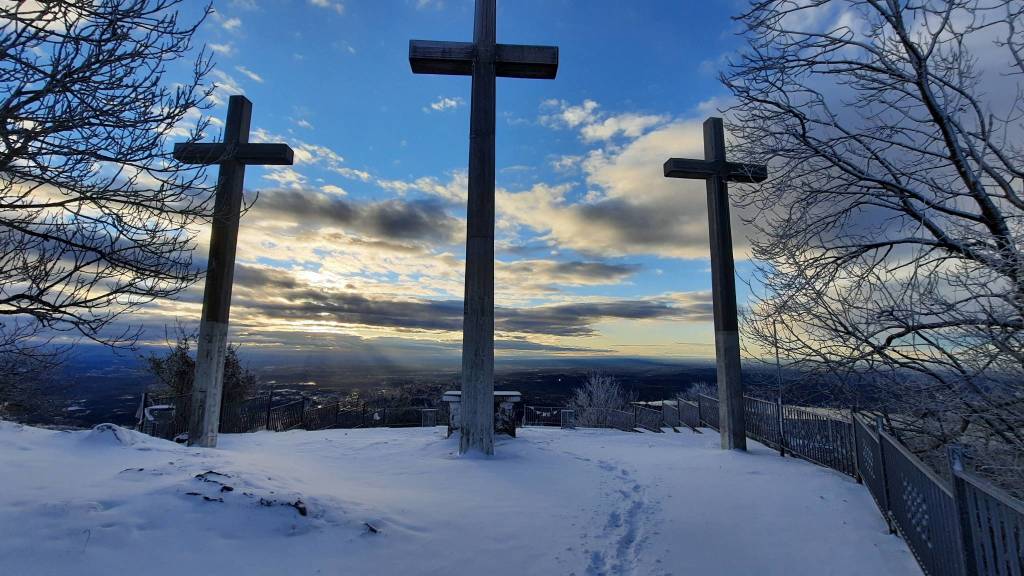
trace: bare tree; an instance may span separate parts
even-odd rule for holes
[[[52,353],[52,349],[22,345],[62,331],[113,346],[130,346],[137,330],[114,323],[123,313],[145,303],[177,294],[197,280],[197,271],[190,262],[195,222],[207,216],[209,195],[202,171],[183,169],[169,158],[167,138],[196,139],[207,125],[202,114],[211,91],[202,83],[212,64],[205,50],[201,50],[186,76],[173,84],[163,78],[169,66],[188,55],[198,23],[182,24],[178,10],[181,0],[49,0],[0,2],[0,300],[0,325],[5,334],[33,335],[0,342],[0,354]],[[182,126],[194,121],[191,133]]]
[[[764,186],[744,189],[738,201],[756,231],[752,249],[759,265],[754,284],[765,289],[746,323],[747,337],[761,343],[771,355],[776,345],[787,365],[831,376],[831,382],[858,382],[863,385],[846,393],[887,413],[894,423],[938,445],[957,440],[1024,453],[1024,256],[1021,237],[1024,232],[1024,161],[1020,144],[1024,114],[1024,3],[1005,0],[755,0],[740,18],[748,48],[723,76],[737,103],[728,110],[743,160],[770,163],[773,179]]]
[[[576,421],[579,426],[604,426],[608,424],[611,411],[624,410],[636,399],[635,393],[627,392],[614,377],[598,372],[590,372],[581,386],[574,389],[569,405],[576,410]]]

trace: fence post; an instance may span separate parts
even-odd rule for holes
[[[884,430],[882,416],[877,414],[875,423],[879,446],[879,475],[881,479],[883,503],[884,507],[883,515],[888,525],[890,534],[895,534],[896,530],[892,520],[892,515],[889,502],[890,500],[888,473],[886,467],[886,457],[885,444],[887,441]]]
[[[148,391],[144,391],[142,395],[137,427],[137,430],[141,432],[144,430],[145,417],[145,413],[148,395]]]
[[[954,505],[954,509],[957,519],[957,533],[965,576],[978,576],[977,565],[974,553],[973,530],[971,526],[968,509],[966,482],[960,474],[964,469],[963,459],[965,451],[961,445],[952,444],[947,447],[947,451]]]
[[[271,412],[273,393],[273,388],[271,388],[268,393],[265,421],[265,428],[267,431],[271,431]]]
[[[851,437],[854,460],[855,479],[858,484],[863,484],[863,478],[861,472],[861,461],[857,430],[857,413],[855,408],[850,408],[851,428]]]
[[[697,424],[699,428],[704,422],[702,417],[703,413],[701,399],[701,395],[699,392],[697,395],[697,403],[698,413]]]
[[[785,421],[784,408],[781,394],[778,395],[776,400],[777,412],[777,422],[779,446],[780,456],[785,457],[787,444],[786,442],[784,422]]]

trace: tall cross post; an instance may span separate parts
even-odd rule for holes
[[[495,173],[496,77],[554,79],[557,73],[559,52],[557,47],[496,44],[496,0],[476,0],[475,10],[474,39],[472,43],[411,40],[409,56],[412,72],[422,74],[467,75],[472,77],[465,290],[464,303],[460,453],[476,450],[491,455],[494,449],[494,403],[493,399]]]
[[[243,190],[245,165],[292,165],[294,151],[285,144],[250,144],[249,139],[252,103],[242,95],[230,96],[223,143],[179,143],[174,146],[173,157],[181,163],[219,166],[200,328],[189,424],[189,446],[216,447],[223,387],[223,375],[236,249]]]
[[[711,117],[703,123],[704,145],[704,160],[673,158],[664,163],[664,176],[671,178],[701,179],[706,181],[709,221],[717,375],[719,399],[719,417],[722,449],[746,450],[743,391],[741,372],[733,251],[728,192],[728,182],[759,183],[767,179],[767,166],[728,162],[726,158],[724,126],[722,119]]]

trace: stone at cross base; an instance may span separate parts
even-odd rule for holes
[[[218,164],[219,168],[201,321],[197,346],[197,354],[189,423],[189,446],[216,447],[223,390],[223,376],[238,231],[242,200],[245,165],[292,165],[294,152],[286,144],[249,144],[252,103],[243,96],[230,96],[223,143],[187,143],[174,145],[173,157],[182,163],[205,165]]]
[[[475,450],[490,455],[494,450],[493,366],[494,362],[494,269],[496,77],[554,79],[558,66],[558,48],[552,47],[496,44],[496,0],[476,0],[475,11],[474,38],[473,43],[422,41],[410,41],[410,63],[414,73],[472,76],[472,82],[466,260],[462,365],[462,424],[460,428],[460,454]]]
[[[728,193],[728,182],[757,183],[767,179],[767,167],[763,165],[733,163],[726,160],[725,137],[722,119],[712,117],[703,123],[705,156],[704,160],[673,158],[664,163],[664,177],[705,180],[709,217],[717,379],[719,399],[719,419],[722,449],[746,450],[746,438],[735,283],[735,277]]]

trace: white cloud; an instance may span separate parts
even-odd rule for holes
[[[234,54],[235,50],[234,46],[230,42],[222,44],[212,43],[207,46],[215,53],[225,56],[230,56]]]
[[[304,119],[299,119],[294,122],[299,127],[311,130],[315,128],[308,120]]]
[[[283,188],[300,189],[304,187],[307,181],[307,178],[290,167],[279,167],[275,166],[266,168],[267,172],[263,176],[263,178],[274,182]]]
[[[431,8],[441,10],[444,6],[444,0],[416,0],[416,8],[421,10]]]
[[[540,117],[540,121],[542,125],[555,128],[575,128],[581,125],[590,124],[597,121],[599,104],[595,101],[589,99],[578,105],[569,105],[568,102],[551,99],[542,102],[542,109],[556,108],[556,110]]]
[[[253,71],[243,66],[240,65],[235,67],[236,70],[249,78],[254,81],[259,83],[263,83],[264,79],[260,75]]]
[[[587,99],[578,105],[572,105],[565,101],[550,99],[541,103],[542,114],[539,119],[541,125],[556,129],[580,129],[581,137],[585,142],[593,142],[609,140],[620,135],[631,139],[639,137],[650,129],[663,124],[669,120],[669,116],[631,113],[609,116],[599,110],[600,106],[596,101]]]
[[[567,172],[578,168],[584,158],[582,155],[563,155],[550,161],[551,167],[557,171],[562,172]]]
[[[347,196],[347,192],[342,188],[338,186],[332,185],[324,185],[320,187],[321,191],[322,191],[328,194],[343,196]]]
[[[584,140],[589,142],[609,140],[620,134],[628,138],[636,138],[642,135],[649,129],[664,123],[670,119],[666,116],[654,115],[644,115],[628,113],[623,115],[608,117],[602,121],[589,124],[582,128],[581,133]]]
[[[344,14],[345,7],[343,3],[330,0],[309,0],[310,4],[318,7],[332,10],[339,14]]]
[[[331,168],[332,171],[352,180],[357,180],[365,182],[369,182],[372,177],[368,172],[361,170],[343,167],[338,167],[336,168]]]
[[[424,112],[437,111],[443,111],[457,108],[465,104],[465,100],[460,97],[440,97],[429,105],[429,107],[423,107]]]
[[[243,22],[237,17],[232,17],[221,21],[222,27],[230,31],[234,31],[240,28]]]

